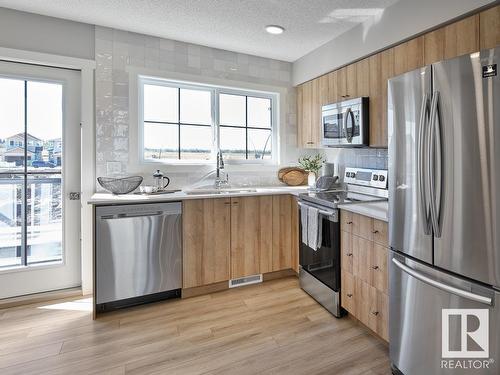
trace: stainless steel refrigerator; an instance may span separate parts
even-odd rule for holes
[[[500,374],[500,77],[497,69],[500,65],[500,47],[436,63],[390,79],[388,85],[389,156],[389,238],[391,250],[389,257],[389,315],[390,355],[394,372],[407,375],[434,374]]]

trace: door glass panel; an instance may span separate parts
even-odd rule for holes
[[[27,209],[27,264],[54,262],[62,260],[62,211],[61,177],[58,173],[53,175],[47,174],[41,175],[30,175],[28,179],[27,188],[26,211]]]
[[[7,267],[17,266],[22,264],[22,260],[21,253],[22,249],[23,219],[23,192],[24,178],[19,175],[0,174],[0,269]]]
[[[27,154],[28,160],[27,165],[29,170],[36,170],[37,173],[44,170],[54,172],[52,171],[61,169],[62,153],[62,84],[41,82],[27,81],[27,131],[26,139],[27,145]]]
[[[24,170],[24,129],[25,125],[24,110],[25,102],[24,98],[25,86],[25,81],[16,79],[0,78],[0,173],[4,172],[20,170]]]

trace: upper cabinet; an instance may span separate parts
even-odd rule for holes
[[[318,79],[304,83],[298,87],[300,87],[297,93],[297,107],[298,139],[297,139],[299,147],[310,148],[316,148],[319,144],[319,130],[320,126],[319,121],[320,112],[319,99],[319,84]]]
[[[378,53],[298,86],[297,90],[298,140],[299,147],[320,148],[321,120],[321,109],[323,105],[362,96],[369,96],[369,146],[374,147],[387,147],[387,80],[393,77],[432,63],[489,48],[494,48],[500,44],[500,6],[495,6],[480,13],[470,16]]]
[[[479,42],[479,15],[474,15],[451,24],[424,35],[424,61],[425,65],[477,51],[480,49]]]
[[[496,6],[484,11],[479,14],[480,32],[480,49],[484,49],[493,48],[500,45],[500,5]]]

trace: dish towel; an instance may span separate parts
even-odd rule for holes
[[[315,251],[321,246],[322,238],[322,233],[321,222],[319,218],[319,209],[312,207],[308,207],[307,228],[307,243],[309,247]]]
[[[306,245],[308,245],[308,208],[304,206],[302,206],[300,210],[301,216],[301,232],[302,242]]]

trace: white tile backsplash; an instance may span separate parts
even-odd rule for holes
[[[295,91],[291,83],[291,63],[275,60],[150,36],[97,26],[95,31],[96,85],[96,176],[131,174],[130,164],[137,161],[130,160],[130,125],[129,102],[129,74],[126,69],[130,66],[158,70],[170,73],[183,73],[242,82],[242,87],[246,83],[276,86],[286,90],[285,104],[286,112],[280,124],[281,154],[283,165],[289,165],[295,162],[300,152],[296,147],[297,134],[295,112]],[[246,169],[239,168],[230,174],[231,182],[236,185],[270,185],[277,184],[276,172],[277,168],[258,168],[254,167]],[[184,172],[163,165],[159,167],[172,178],[172,186],[179,188],[193,183],[215,166],[190,167]],[[155,166],[147,164],[140,168],[147,184]]]

